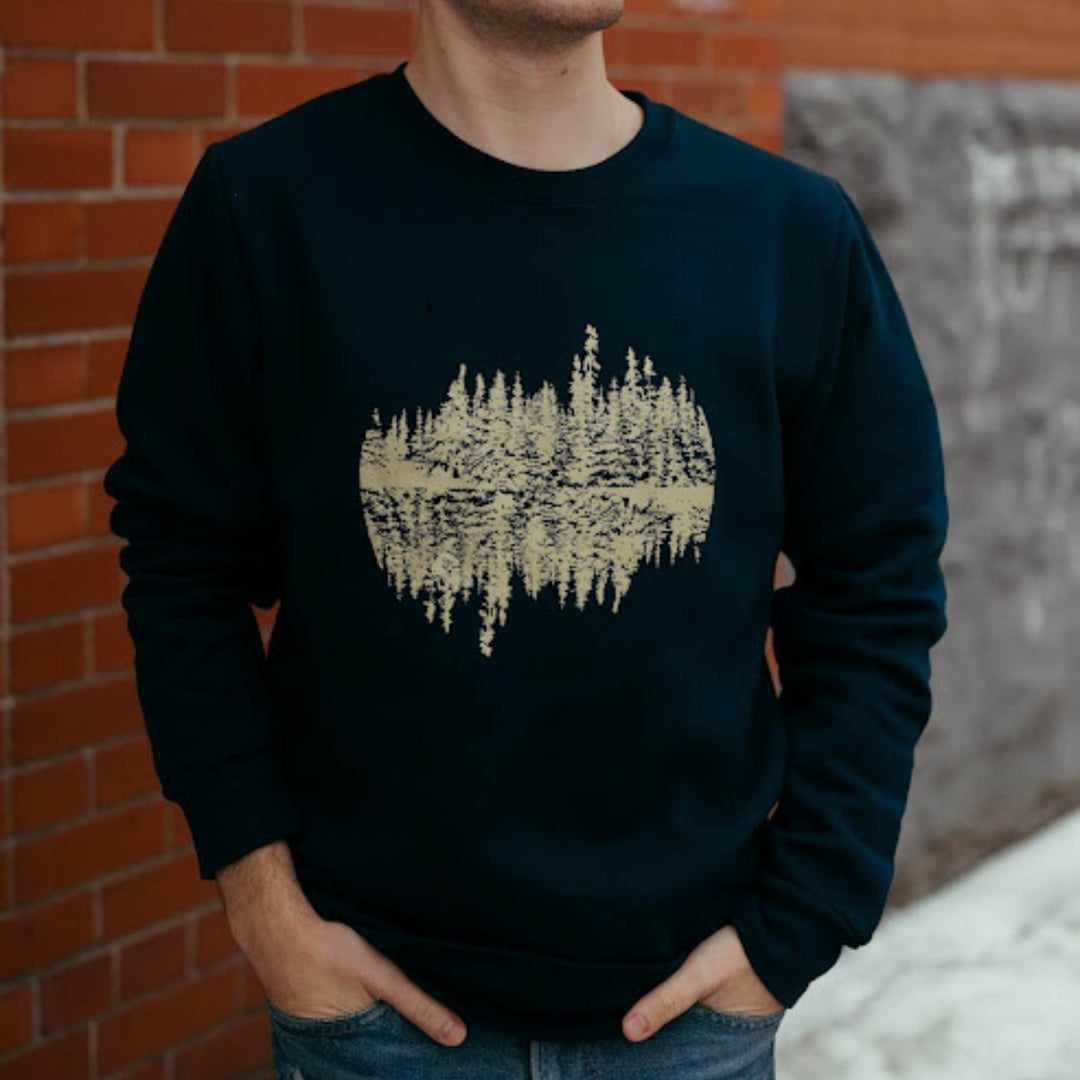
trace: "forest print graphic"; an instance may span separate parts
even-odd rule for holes
[[[359,460],[359,491],[366,528],[377,562],[400,601],[407,594],[446,632],[464,617],[454,611],[476,597],[479,609],[478,646],[485,658],[493,655],[497,627],[505,626],[514,590],[534,600],[546,586],[555,587],[560,608],[571,598],[580,611],[591,600],[617,614],[636,570],[645,564],[673,563],[690,549],[698,560],[712,510],[715,474],[714,447],[705,414],[681,374],[673,385],[666,374],[659,377],[649,355],[640,360],[631,346],[626,352],[624,372],[604,385],[600,373],[598,330],[587,324],[583,355],[574,353],[565,400],[547,380],[530,394],[515,371],[511,384],[498,368],[487,380],[477,371],[470,386],[463,362],[436,411],[400,409],[385,426],[377,408],[363,437]]]

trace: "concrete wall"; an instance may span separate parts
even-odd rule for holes
[[[794,71],[786,76],[786,147],[789,155],[840,178],[863,210],[898,284],[937,397],[945,446],[952,523],[945,553],[951,627],[934,654],[934,714],[920,751],[891,902],[918,895],[1080,801],[1080,193],[1080,84],[945,77],[928,79],[853,71]]]

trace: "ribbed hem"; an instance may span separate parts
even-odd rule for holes
[[[749,893],[740,903],[730,921],[737,932],[751,967],[772,995],[788,1008],[792,1007],[814,980],[834,966],[849,935],[843,921],[828,911],[807,902],[804,896],[793,891],[782,899],[759,892]]]
[[[411,980],[466,1019],[482,1021],[502,1031],[521,1038],[557,1041],[622,1037],[622,1019],[634,1003],[681,967],[692,949],[662,960],[575,960],[523,948],[462,942],[412,932],[403,926],[358,910],[343,898],[312,885],[301,862],[296,863],[299,882],[310,903],[322,917],[344,922],[407,973]]]
[[[201,879],[210,880],[225,866],[260,847],[298,832],[301,827],[300,813],[274,762],[262,758],[231,763],[227,779],[196,787],[173,799],[181,807],[192,835]]]

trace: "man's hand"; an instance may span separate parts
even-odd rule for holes
[[[675,972],[640,999],[624,1017],[623,1032],[632,1041],[641,1041],[698,1002],[718,1010],[756,1015],[768,1014],[785,1008],[765,986],[750,965],[734,926],[725,925],[696,947]],[[645,1020],[643,1026],[634,1026],[638,1016]]]
[[[467,1031],[461,1019],[409,979],[402,970],[345,923],[323,919],[313,908],[299,887],[286,841],[278,841],[255,850],[221,870],[216,878],[234,939],[250,961],[271,1002],[285,1012],[311,1018],[338,1016],[360,1010],[382,998],[439,1043],[452,1046],[462,1043]]]

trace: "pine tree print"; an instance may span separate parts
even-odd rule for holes
[[[546,380],[530,395],[517,371],[510,380],[499,368],[488,378],[477,371],[470,388],[463,363],[436,411],[401,409],[384,425],[379,409],[374,409],[359,453],[359,494],[371,548],[397,598],[420,601],[426,618],[451,633],[455,607],[478,598],[478,649],[491,658],[498,628],[505,625],[515,587],[534,600],[542,588],[552,586],[562,607],[572,598],[579,611],[591,600],[617,613],[636,570],[643,564],[673,563],[690,549],[698,560],[712,510],[716,469],[713,443],[705,414],[682,375],[674,386],[667,375],[658,375],[653,359],[627,349],[625,372],[602,382],[597,328],[588,324],[583,352],[572,357],[566,403]]]

